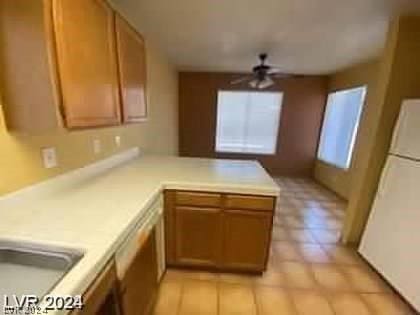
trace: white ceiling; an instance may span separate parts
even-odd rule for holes
[[[277,65],[285,72],[308,74],[320,74],[329,73],[352,64],[378,55],[384,43],[389,19],[400,10],[412,10],[420,6],[418,0],[193,0],[112,0],[118,10],[128,18],[147,38],[151,39],[167,53],[171,61],[181,70],[210,71],[249,71],[252,65],[256,63],[257,53],[264,52],[269,53],[269,63]]]

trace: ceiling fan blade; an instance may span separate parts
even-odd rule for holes
[[[295,78],[304,77],[304,75],[296,74],[292,73],[288,73],[283,71],[279,68],[270,66],[270,68],[268,71],[268,73],[271,77],[276,78]]]
[[[233,85],[245,82],[253,79],[255,77],[252,75],[247,75],[249,76],[244,76],[233,80],[229,83]]]
[[[269,74],[272,78],[289,78],[294,76],[295,75],[281,72],[274,72]]]
[[[299,74],[283,73],[278,73],[276,74],[271,74],[269,75],[273,78],[281,79],[292,78],[303,78],[306,76],[304,75]]]
[[[268,70],[267,73],[271,74],[282,73],[286,74],[288,72],[286,72],[281,68],[276,66],[272,66],[270,65]]]

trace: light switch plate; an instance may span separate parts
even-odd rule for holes
[[[93,148],[94,154],[99,154],[101,151],[101,141],[98,139],[94,139],[93,142]]]
[[[115,136],[115,145],[118,147],[120,147],[121,143],[121,137],[119,136]]]
[[[54,147],[50,147],[46,148],[42,148],[41,151],[44,167],[48,169],[54,168],[58,166],[58,164],[56,150]]]

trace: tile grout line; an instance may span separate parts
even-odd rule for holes
[[[184,296],[184,286],[185,284],[183,280],[181,282],[180,280],[181,287],[180,292],[180,296],[177,307],[176,313],[177,315],[181,315],[180,312],[181,312],[181,308]]]
[[[217,315],[220,315],[220,294],[221,294],[219,278],[217,278],[216,286],[217,292],[217,306],[216,304],[217,310]]]
[[[257,296],[256,288],[253,284],[251,287],[252,288],[252,292],[254,300],[255,309],[256,311],[256,315],[262,315],[264,314],[260,314],[259,303],[258,305]]]

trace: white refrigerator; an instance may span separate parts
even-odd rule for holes
[[[359,249],[359,253],[418,311],[420,311],[420,100],[407,100],[403,102],[399,118],[394,131],[393,138],[386,164],[383,170],[375,199]]]

